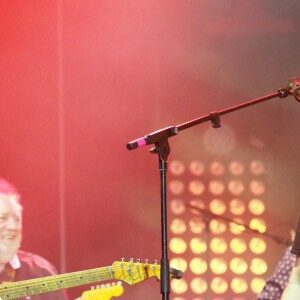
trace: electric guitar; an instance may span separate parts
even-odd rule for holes
[[[83,292],[83,293],[79,299],[82,300],[108,300],[114,297],[112,296],[117,297],[123,294],[124,290],[123,286],[122,286],[120,281],[116,284],[109,284],[99,287],[101,288],[92,289],[88,291]]]
[[[34,279],[9,283],[0,284],[0,300],[10,300],[33,295],[50,292],[87,284],[113,279],[123,281],[131,285],[137,284],[150,278],[155,277],[160,281],[160,266],[155,263],[151,264],[145,263],[141,263],[138,259],[135,264],[132,259],[128,262],[122,261],[115,261],[112,266],[103,267],[94,269],[50,276]],[[182,277],[182,272],[176,269],[170,268],[170,277],[178,279]]]

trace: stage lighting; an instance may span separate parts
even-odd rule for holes
[[[178,159],[169,168],[172,177],[168,186],[171,197],[170,206],[170,236],[169,247],[171,254],[170,266],[184,271],[184,278],[178,281],[171,281],[172,300],[203,300],[208,298],[212,300],[246,300],[254,298],[261,290],[264,284],[267,267],[266,253],[268,244],[265,238],[259,234],[267,231],[267,223],[265,217],[267,207],[264,199],[267,194],[267,187],[264,180],[267,170],[261,159],[251,159],[247,162],[242,159],[227,160],[215,159],[207,162],[195,159],[188,162]]]

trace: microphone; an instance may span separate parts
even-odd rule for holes
[[[290,79],[289,79],[286,85],[286,88],[291,92],[289,93],[293,94],[295,99],[300,102],[300,78],[294,77]]]
[[[163,140],[178,134],[179,131],[177,127],[171,126],[165,128],[149,134],[145,136],[135,140],[127,143],[127,148],[128,150],[132,150],[146,145],[155,144],[162,140]]]

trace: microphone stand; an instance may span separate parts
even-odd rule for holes
[[[158,154],[159,158],[160,183],[161,189],[161,231],[162,229],[161,238],[162,247],[161,270],[161,288],[162,300],[169,300],[170,287],[169,264],[167,245],[168,240],[167,237],[167,206],[166,179],[168,154],[170,154],[170,147],[167,139],[178,134],[180,131],[207,121],[211,121],[213,129],[221,127],[220,120],[220,116],[240,109],[252,105],[277,97],[284,98],[293,93],[288,88],[281,88],[276,92],[266,96],[249,101],[244,103],[218,112],[219,111],[212,112],[202,117],[190,121],[177,126],[171,126],[157,131],[140,138],[127,143],[127,149],[132,150],[147,145],[154,144],[155,148],[151,149],[150,152]]]

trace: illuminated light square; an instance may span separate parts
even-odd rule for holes
[[[234,180],[230,180],[228,184],[228,188],[229,192],[235,196],[239,196],[244,192],[245,188],[245,187],[242,181],[237,179],[232,179]]]
[[[208,287],[207,282],[201,278],[195,278],[191,281],[190,286],[192,291],[197,294],[202,294],[206,292]]]
[[[194,274],[200,275],[205,273],[207,271],[208,265],[207,267],[207,263],[204,259],[197,257],[196,257],[192,259],[189,265],[191,270]]]
[[[255,198],[249,201],[248,208],[251,213],[255,215],[260,215],[264,213],[265,211],[265,205],[263,201],[259,199]]]
[[[217,199],[213,199],[209,204],[210,211],[214,213],[215,214],[219,215],[223,215],[226,211],[227,208],[223,200]]]
[[[256,196],[260,196],[264,194],[266,190],[265,185],[261,180],[252,180],[250,183],[249,187],[251,192]]]
[[[225,260],[221,258],[213,258],[210,262],[210,267],[213,272],[218,275],[224,274],[227,270],[227,264]]]
[[[186,207],[184,201],[180,199],[173,199],[170,204],[170,208],[172,213],[176,215],[179,215],[184,213],[186,209]]]
[[[226,292],[228,288],[228,284],[226,280],[224,278],[220,277],[214,277],[211,282],[211,286],[210,284],[212,291],[213,291],[217,294],[222,294]]]
[[[233,278],[231,282],[231,288],[234,292],[238,294],[246,292],[248,288],[248,284],[247,282],[244,278],[240,278],[236,277],[237,278]]]
[[[200,254],[205,252],[207,249],[207,245],[205,241],[201,238],[196,237],[191,239],[190,244],[191,251],[196,254]]]
[[[180,254],[184,253],[185,252],[187,248],[187,244],[185,240],[182,238],[177,237],[173,237],[170,241],[169,245],[170,249],[173,253]]]
[[[251,160],[250,167],[250,172],[251,170],[252,174],[257,175],[261,175],[265,173],[266,173],[265,166],[263,162],[259,160],[253,160],[252,162]]]
[[[222,254],[226,252],[227,248],[227,243],[225,239],[220,237],[215,237],[211,240],[210,245],[211,251],[218,254]]]
[[[171,173],[176,176],[182,175],[185,171],[186,168],[184,163],[183,162],[178,160],[173,160],[175,161],[171,161],[169,165],[169,169],[170,173]]]
[[[237,161],[233,161],[231,162],[230,162],[229,166],[229,170],[233,175],[238,176],[242,175],[244,173],[244,169],[245,169],[243,164],[241,162]]]
[[[187,229],[187,225],[186,225],[184,220],[183,219],[175,218],[177,219],[173,219],[170,225],[170,227],[171,231],[175,234],[177,234],[179,235],[184,233]]]
[[[187,263],[186,259],[185,259],[182,257],[175,257],[170,260],[170,266],[178,270],[182,270],[180,271],[185,272],[187,268]]]
[[[199,234],[203,232],[205,230],[206,226],[205,222],[201,219],[203,218],[197,217],[199,218],[194,218],[190,219],[189,224],[189,228],[192,233]]]
[[[191,194],[198,196],[202,194],[205,190],[205,186],[203,182],[199,180],[192,180],[188,185],[188,190],[189,190]]]
[[[233,253],[240,254],[244,253],[247,249],[247,245],[244,239],[239,237],[237,238],[233,238],[230,243],[230,247]]]
[[[169,186],[169,190],[175,195],[177,195],[182,194],[185,188],[185,185],[183,181],[177,179],[173,179],[175,180],[170,181]]]
[[[248,265],[245,259],[240,257],[234,257],[230,262],[230,269],[231,269],[233,273],[241,275],[242,274],[243,274],[247,271],[248,267]]]
[[[214,195],[221,195],[223,194],[225,190],[225,186],[223,182],[219,180],[211,180],[209,183],[209,187],[208,187],[210,192]]]
[[[199,176],[203,174],[205,170],[205,166],[203,162],[199,161],[192,161],[189,165],[189,169],[192,174],[196,176]]]
[[[188,289],[188,285],[186,280],[183,278],[179,279],[181,280],[171,280],[170,284],[171,286],[172,291],[177,294],[181,294],[185,293]]]
[[[249,243],[249,247],[253,253],[257,254],[261,254],[265,252],[267,248],[267,244],[266,243],[262,238],[255,237],[251,239]]]
[[[218,161],[213,161],[210,165],[210,171],[212,174],[212,175],[216,176],[220,176],[224,174],[225,173],[225,169],[224,164]]]
[[[238,199],[234,198],[236,199],[232,199],[229,204],[229,210],[230,210],[232,214],[240,216],[241,215],[245,212],[246,208],[245,204],[242,200]]]

